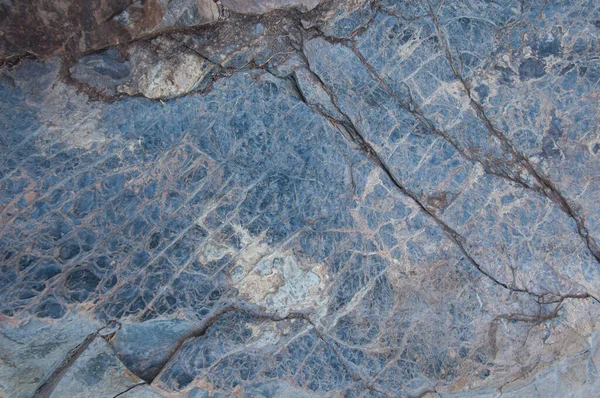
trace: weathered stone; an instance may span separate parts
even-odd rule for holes
[[[0,295],[3,392],[7,396],[48,395],[227,397],[313,396],[317,397],[554,396],[592,396],[597,389],[600,277],[598,166],[600,155],[597,58],[600,9],[594,2],[464,1],[228,1],[92,3],[84,11],[76,1],[63,15],[52,13],[61,3],[31,9],[25,5],[6,5],[9,17],[1,21],[4,61],[0,91]],[[16,38],[24,20],[37,21],[38,28]],[[38,339],[49,352],[37,355]]]
[[[302,12],[310,11],[319,5],[322,0],[222,0],[222,4],[231,11],[244,14],[263,14],[277,9],[288,8],[295,8]]]
[[[5,317],[0,320],[0,395],[8,397],[30,397],[48,377],[60,367],[71,351],[75,350],[86,338],[100,327],[100,323],[85,317],[74,315],[63,318],[58,322],[54,321],[39,320],[33,317],[20,323],[14,323]]]
[[[131,78],[123,82],[116,87],[116,92],[131,95],[136,95],[140,94],[148,98],[161,98],[166,99],[189,93],[206,85],[215,69],[213,64],[192,51],[178,46],[173,41],[165,41],[160,38],[140,45],[133,45],[128,48],[129,58],[128,62],[132,65],[130,74]],[[156,63],[156,52],[164,61]]]
[[[104,339],[97,336],[94,340],[70,367],[53,389],[49,397],[66,397],[113,397],[130,388],[143,382],[126,368],[117,358]]]
[[[158,373],[178,345],[182,344],[185,337],[193,326],[190,322],[175,320],[151,321],[139,324],[124,324],[115,336],[111,344],[125,365],[143,379],[151,381]]]
[[[365,27],[372,19],[376,12],[369,1],[365,0],[353,0],[349,1],[333,2],[326,3],[324,9],[319,12],[318,17],[313,20],[307,19],[302,21],[304,27],[309,28],[315,26],[324,34],[330,37],[337,38],[350,38],[361,28]]]
[[[106,2],[62,1],[35,0],[27,3],[11,1],[2,5],[3,18],[0,22],[0,29],[3,33],[0,43],[0,59],[15,57],[31,54],[41,58],[46,58],[64,51],[79,53],[101,49],[107,46],[119,44],[167,29],[182,27],[197,26],[217,21],[220,16],[219,7],[211,0],[178,0],[174,1],[158,0],[143,1],[137,0],[111,0]]]

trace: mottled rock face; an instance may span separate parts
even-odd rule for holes
[[[3,2],[0,6],[0,329],[0,397],[89,397],[390,397],[595,396],[600,388],[600,138],[599,87],[600,7],[595,1],[473,1],[253,0],[154,0],[150,1]]]
[[[0,32],[0,59],[6,60],[31,55],[44,59],[63,52],[79,54],[134,40],[144,36],[170,29],[197,26],[217,21],[221,14],[218,6],[213,0],[109,0],[95,1],[73,0],[35,0],[24,2],[16,0],[7,0],[0,5]]]

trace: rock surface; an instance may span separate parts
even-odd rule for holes
[[[210,0],[62,2],[3,2],[0,23],[0,320],[0,396],[215,397],[454,397],[593,396],[600,388],[600,94],[600,7],[595,1],[532,1],[252,0]]]
[[[199,26],[217,21],[220,17],[219,6],[212,0],[108,0],[104,1],[66,0],[35,0],[24,3],[17,0],[6,0],[1,6],[2,16],[0,20],[0,59],[6,60],[31,55],[40,58],[47,58],[62,52],[79,54],[134,40],[163,31],[177,28]]]

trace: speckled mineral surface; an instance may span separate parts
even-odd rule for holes
[[[3,0],[0,9],[0,397],[195,397],[594,397],[600,389],[600,3],[595,0],[31,0]]]

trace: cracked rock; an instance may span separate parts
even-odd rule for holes
[[[197,397],[401,397],[594,396],[600,388],[600,245],[600,161],[599,64],[600,7],[594,1],[531,1],[255,0],[43,1],[2,2],[0,10],[0,396]]]
[[[2,33],[0,40],[0,58],[7,59],[33,54],[38,57],[47,58],[64,51],[79,54],[115,45],[165,30],[177,28],[203,25],[217,21],[220,17],[220,9],[213,0],[151,0],[147,1],[133,0],[116,0],[88,2],[82,0],[72,1],[58,1],[36,0],[26,4],[15,1],[4,2],[1,8],[3,15],[0,21],[0,29]]]
[[[106,342],[98,336],[70,367],[54,388],[49,397],[86,397],[90,396],[99,397],[113,397],[130,388],[139,384],[141,380],[125,367],[117,358]]]

